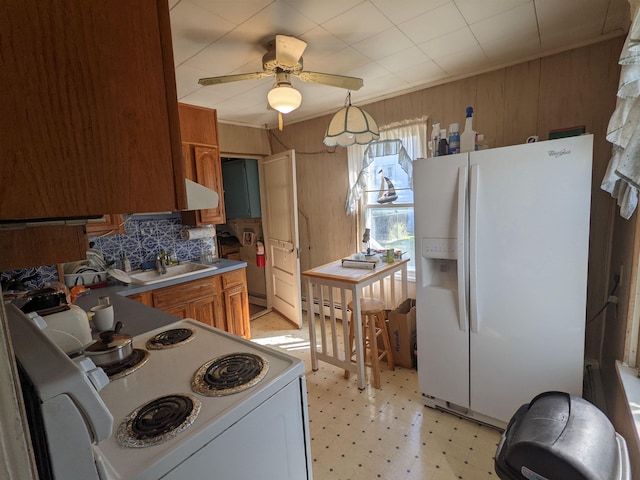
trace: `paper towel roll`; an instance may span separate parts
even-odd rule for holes
[[[215,236],[215,228],[211,227],[201,227],[195,228],[186,229],[181,232],[181,238],[187,240],[199,239],[204,238],[210,238]]]

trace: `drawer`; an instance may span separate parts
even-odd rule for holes
[[[222,274],[222,285],[225,290],[228,288],[239,285],[243,285],[245,281],[244,269],[233,270],[233,271]]]
[[[210,278],[193,281],[153,291],[153,306],[160,309],[175,305],[189,302],[196,299],[215,294],[216,292],[214,277]]]

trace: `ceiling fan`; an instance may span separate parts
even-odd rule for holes
[[[302,55],[308,43],[294,37],[280,34],[266,46],[268,50],[264,55],[262,59],[264,71],[260,72],[204,78],[199,79],[198,84],[205,86],[214,85],[237,81],[264,78],[270,76],[274,76],[276,80],[268,95],[269,105],[281,114],[289,113],[300,106],[302,97],[299,91],[291,86],[291,75],[305,82],[321,84],[352,90],[359,90],[363,85],[363,79],[353,77],[307,71],[303,71],[303,64]]]

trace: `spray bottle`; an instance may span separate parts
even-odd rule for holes
[[[473,130],[472,126],[473,114],[473,107],[467,107],[466,112],[465,127],[460,137],[460,152],[468,152],[478,150],[478,143],[477,132]]]

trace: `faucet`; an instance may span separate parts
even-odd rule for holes
[[[157,272],[161,275],[166,274],[167,270],[166,269],[166,253],[162,252],[156,256],[155,261],[155,268]]]

